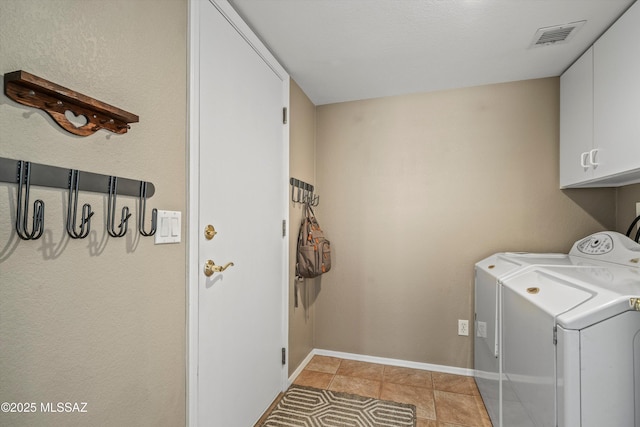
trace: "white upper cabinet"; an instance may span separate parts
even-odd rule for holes
[[[591,47],[561,76],[560,93],[560,114],[561,118],[560,127],[560,186],[565,187],[593,179],[595,157],[596,153],[593,146],[593,47]]]
[[[561,76],[560,187],[593,187],[616,186],[640,182],[640,2],[635,4],[571,67]]]
[[[622,173],[640,168],[640,4],[636,3],[594,44],[594,139],[598,144],[600,163],[600,176],[605,176]]]

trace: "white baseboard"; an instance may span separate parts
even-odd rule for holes
[[[466,376],[474,376],[475,371],[471,369],[432,364],[380,357],[341,352],[321,349],[313,349],[296,370],[289,378],[289,386],[293,382],[315,355],[326,356],[350,360],[360,361],[415,369]]]
[[[290,386],[300,374],[311,360],[316,353],[315,354],[315,349],[312,349],[308,355],[306,357],[299,365],[295,371],[289,376],[288,382],[288,386]]]

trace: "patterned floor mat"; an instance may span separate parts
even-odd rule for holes
[[[416,427],[416,406],[349,394],[292,385],[286,392],[273,410],[259,427]]]

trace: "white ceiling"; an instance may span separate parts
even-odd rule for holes
[[[267,46],[316,105],[410,93],[423,92],[559,75],[609,27],[635,0],[229,0],[231,4]],[[588,21],[568,43],[529,49],[537,28],[566,24],[584,20]]]

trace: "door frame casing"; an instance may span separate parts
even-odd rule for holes
[[[199,194],[200,190],[199,181],[200,172],[199,167],[200,135],[199,114],[200,99],[199,95],[200,63],[199,57],[200,41],[200,31],[199,14],[202,3],[209,2],[217,9],[283,82],[283,106],[288,117],[290,80],[288,73],[279,63],[226,0],[189,0],[188,45],[188,108],[188,174],[187,257],[187,341],[187,368],[186,425],[192,427],[198,426],[198,386],[199,286],[199,277],[202,272],[199,263],[199,240],[202,230],[199,230]],[[288,234],[282,237],[282,282],[281,286],[282,298],[282,345],[288,355],[288,307],[289,243]],[[289,117],[282,126],[283,132],[282,138],[283,164],[282,178],[283,204],[282,209],[283,219],[289,224],[288,186],[289,162]],[[288,356],[281,372],[281,391],[288,387]],[[283,227],[288,232],[289,227]]]

